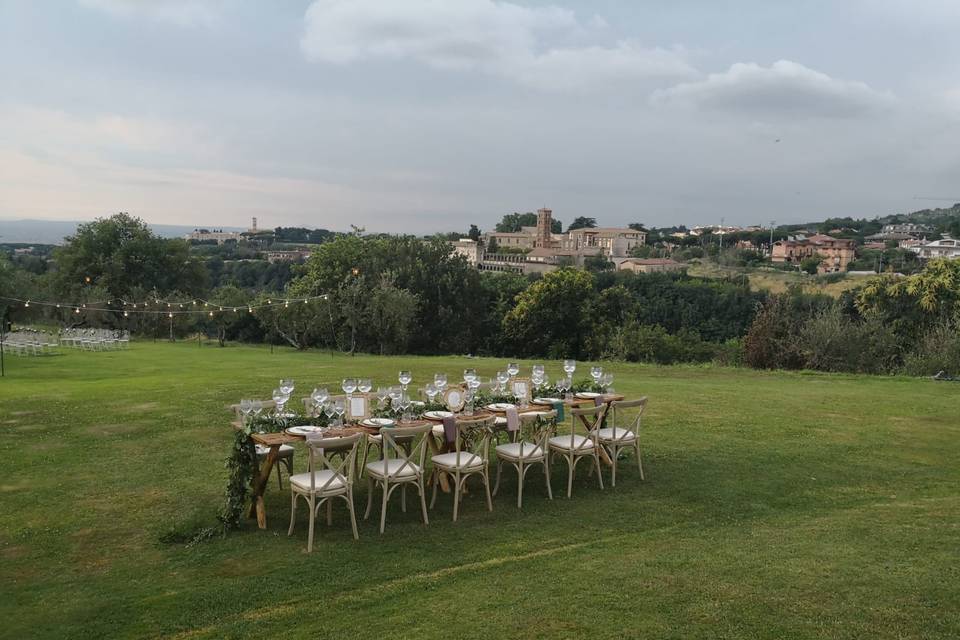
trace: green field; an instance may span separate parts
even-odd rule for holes
[[[180,637],[391,638],[958,638],[960,625],[960,385],[915,379],[614,364],[617,391],[651,397],[645,435],[645,483],[631,463],[622,465],[617,488],[600,491],[583,466],[571,499],[547,500],[539,474],[530,473],[522,513],[515,508],[515,482],[510,475],[490,514],[475,491],[463,503],[461,522],[452,524],[450,496],[441,496],[426,528],[413,508],[404,513],[392,502],[385,536],[378,535],[376,520],[361,522],[360,542],[353,541],[343,506],[335,506],[333,528],[319,525],[315,552],[305,554],[306,520],[287,538],[289,494],[271,483],[267,499],[269,531],[248,524],[239,532],[191,548],[158,542],[170,528],[214,523],[227,477],[223,462],[233,441],[225,406],[243,396],[266,396],[281,377],[295,377],[300,393],[348,375],[364,375],[389,384],[400,368],[412,368],[416,384],[439,370],[457,374],[468,361],[462,358],[344,356],[279,349],[137,343],[127,352],[76,353],[44,358],[7,358],[7,377],[0,381],[0,444],[6,469],[0,481],[0,566],[2,638]],[[470,360],[487,376],[503,361]],[[564,467],[555,466],[554,487],[560,496]],[[365,505],[365,486],[360,486],[355,501]]]

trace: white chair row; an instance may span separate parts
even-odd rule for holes
[[[608,406],[569,410],[572,427],[569,434],[554,435],[551,411],[539,416],[523,414],[521,433],[530,437],[497,446],[497,482],[492,494],[498,491],[503,464],[511,464],[518,472],[518,508],[522,507],[522,494],[526,473],[536,464],[542,465],[549,498],[553,498],[550,477],[551,457],[560,457],[567,461],[568,472],[567,497],[571,496],[576,463],[589,457],[596,469],[601,490],[603,485],[600,449],[604,449],[612,460],[612,483],[615,487],[618,456],[623,449],[635,449],[640,476],[644,479],[639,444],[639,428],[647,401],[646,397],[632,401],[615,401],[610,404],[610,426],[603,426]],[[309,461],[307,473],[291,475],[291,517],[288,536],[295,528],[297,498],[302,497],[310,506],[308,551],[312,550],[315,518],[321,506],[327,504],[327,524],[332,524],[332,498],[343,498],[348,505],[354,537],[358,538],[353,501],[354,464],[362,433],[347,437],[308,439]],[[406,488],[411,487],[417,491],[424,524],[430,523],[425,496],[426,482],[426,445],[432,426],[381,429],[382,459],[366,463],[363,468],[368,478],[368,498],[364,519],[371,514],[375,488],[381,491],[380,533],[384,533],[388,501],[398,488],[401,493],[401,509],[406,512]],[[476,476],[482,480],[488,510],[493,510],[489,474],[489,447],[494,425],[493,417],[457,421],[453,451],[432,455],[433,474],[430,481],[433,488],[430,509],[434,506],[441,473],[453,480],[453,520],[457,521],[467,479]],[[631,410],[629,422],[621,426],[616,423],[618,410]],[[576,432],[585,421],[588,426],[583,434]],[[340,456],[337,461],[330,457],[334,454]]]
[[[2,339],[4,351],[19,356],[35,356],[48,355],[56,352],[58,345],[56,341],[50,336],[44,333],[28,332],[18,332],[6,333]]]
[[[105,329],[66,329],[61,332],[59,340],[60,344],[67,347],[90,351],[103,351],[129,348],[130,339],[129,332]]]

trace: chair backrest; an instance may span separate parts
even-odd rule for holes
[[[614,401],[610,403],[613,420],[614,437],[617,437],[617,429],[623,429],[631,431],[635,434],[639,435],[642,417],[649,399],[645,396],[635,400],[630,400]],[[619,425],[617,418],[618,411],[637,408],[638,409],[635,415],[631,418],[627,424]]]
[[[461,465],[461,453],[478,455],[486,461],[489,457],[489,444],[496,417],[491,415],[472,419],[461,418],[456,421],[456,435],[455,442],[456,464]]]
[[[534,449],[539,446],[545,452],[547,440],[556,432],[556,411],[552,410],[544,412],[520,413],[521,422],[520,445],[520,456],[525,455],[525,448],[532,444]]]
[[[380,431],[383,443],[383,467],[382,474],[389,479],[403,475],[408,475],[411,469],[417,474],[423,473],[427,440],[426,434],[432,430],[432,424],[427,424],[411,427],[383,427]],[[404,461],[391,474],[387,473],[387,462],[392,452],[395,459]]]
[[[339,480],[350,490],[352,483],[352,471],[358,443],[364,434],[355,433],[348,436],[332,438],[321,437],[307,438],[306,443],[309,451],[308,472],[310,476],[310,486],[311,492],[327,490],[334,482]],[[332,473],[319,487],[316,483],[316,473],[328,468]],[[327,447],[341,457],[338,461],[333,460],[327,456],[326,451]],[[348,446],[350,450],[344,455],[344,451]]]
[[[574,408],[569,411],[571,419],[570,448],[576,450],[588,449],[590,445],[588,443],[592,441],[594,447],[599,446],[598,435],[598,431],[603,422],[607,408],[607,404],[602,404],[599,406],[584,408]],[[575,439],[578,424],[582,423],[581,416],[587,421],[587,437],[577,445]]]

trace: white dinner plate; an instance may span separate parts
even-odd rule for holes
[[[393,419],[385,418],[369,418],[362,421],[361,424],[365,426],[372,427],[387,427],[392,426],[396,424]]]
[[[577,398],[586,399],[592,399],[598,397],[604,394],[594,392],[578,392],[576,395]]]
[[[426,406],[425,403],[426,402],[414,400],[410,403],[412,407],[421,408],[425,406]]]
[[[562,402],[562,400],[558,398],[554,398],[540,397],[541,398],[536,398],[531,401],[533,404],[548,405],[554,405],[555,403]]]
[[[322,428],[317,426],[311,426],[307,425],[305,426],[297,426],[291,427],[286,430],[289,434],[295,435],[299,435],[304,436],[320,432],[322,431]]]
[[[424,413],[424,417],[434,419],[442,419],[453,416],[453,413],[448,411],[428,411]]]
[[[516,408],[516,405],[509,403],[493,403],[486,406],[486,408],[492,411],[505,411],[512,408]]]

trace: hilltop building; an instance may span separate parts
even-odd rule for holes
[[[771,258],[773,262],[793,264],[798,264],[804,259],[818,255],[822,259],[818,269],[819,273],[845,272],[848,264],[855,259],[854,240],[838,239],[827,235],[817,234],[807,238],[778,241],[774,243]]]
[[[255,234],[258,232],[257,225],[257,217],[252,217],[252,226],[246,232],[226,231],[222,229],[215,229],[197,228],[184,236],[185,240],[199,242],[208,242],[215,241],[219,246],[229,241],[237,242],[246,234]]]
[[[912,250],[917,253],[918,257],[922,259],[942,258],[955,259],[960,259],[960,240],[955,239],[945,233],[942,238],[931,242],[909,247]]]
[[[647,232],[628,228],[582,228],[558,234],[552,232],[552,209],[542,208],[537,211],[537,225],[530,227],[522,227],[518,232],[489,232],[483,235],[484,246],[497,248],[491,253],[461,240],[453,243],[455,253],[464,256],[470,264],[482,270],[513,271],[524,273],[549,271],[566,265],[583,266],[585,259],[592,256],[602,256],[616,265],[626,259],[632,248],[645,244]]]

